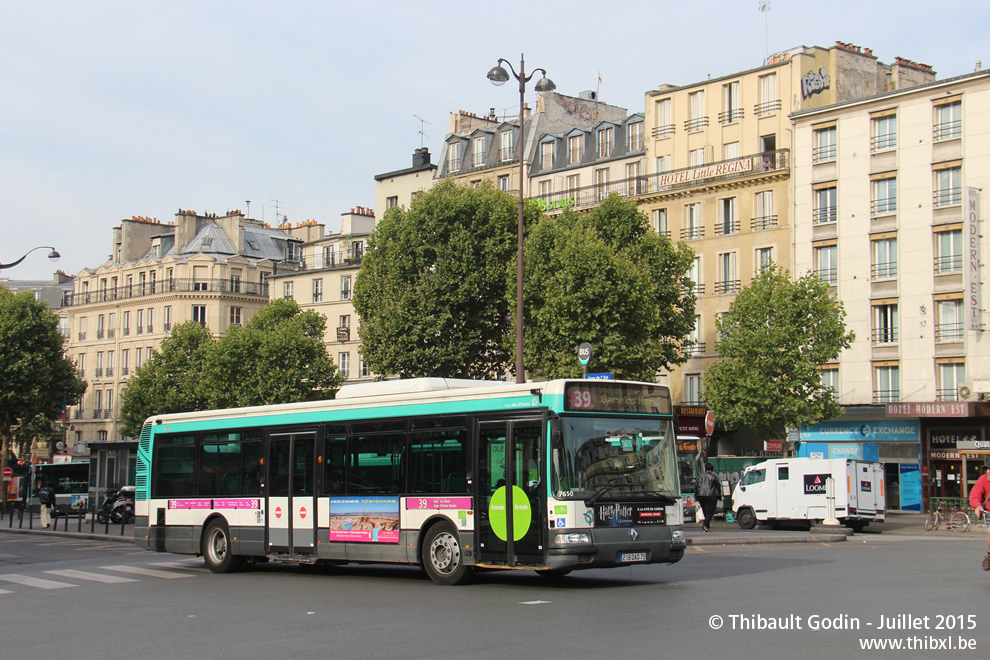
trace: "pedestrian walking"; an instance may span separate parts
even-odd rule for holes
[[[55,492],[50,483],[46,483],[38,492],[40,506],[41,528],[48,528],[51,524],[51,512],[56,500]]]
[[[702,522],[702,527],[705,532],[710,532],[710,525],[715,513],[716,506],[718,501],[721,497],[721,484],[718,478],[714,473],[714,467],[710,462],[705,464],[705,472],[699,476],[696,482],[695,493],[696,498],[700,505],[704,518]]]
[[[970,504],[975,510],[978,517],[983,516],[987,510],[988,502],[990,499],[990,461],[984,462],[984,474],[980,476],[970,492],[969,499]],[[988,532],[987,541],[987,552],[982,561],[982,568],[986,571],[990,571],[990,532]]]

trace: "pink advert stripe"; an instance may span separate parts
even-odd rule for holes
[[[436,497],[410,497],[406,499],[406,509],[411,510],[434,509],[458,509],[460,510],[472,508],[472,499],[468,497],[438,498]]]
[[[222,499],[201,499],[179,500],[169,500],[168,505],[168,509],[194,509],[198,510],[209,509],[260,509],[260,499],[256,498],[226,498]]]

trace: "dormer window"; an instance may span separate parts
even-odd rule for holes
[[[460,142],[456,141],[448,144],[447,162],[448,170],[451,172],[459,171],[461,168],[461,162],[462,158],[461,153],[461,146]]]
[[[554,146],[554,142],[546,142],[541,145],[541,169],[546,170],[551,169],[553,164]]]
[[[614,143],[614,132],[612,126],[598,130],[599,150],[599,157],[604,158],[611,157]]]
[[[152,246],[152,258],[161,258],[161,247],[160,239],[156,239],[155,243]]]
[[[500,133],[500,142],[499,161],[507,161],[512,159],[514,151],[513,146],[513,138],[512,131],[504,131]]]
[[[473,154],[472,163],[474,167],[479,167],[485,164],[485,137],[478,137],[473,140]]]
[[[302,260],[302,254],[301,245],[297,243],[289,242],[287,245],[287,260],[291,262],[298,262]]]
[[[211,237],[203,237],[201,243],[202,247],[211,247],[213,243],[213,238]]]

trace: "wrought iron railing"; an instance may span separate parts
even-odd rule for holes
[[[751,218],[751,230],[764,230],[773,228],[778,226],[778,215],[774,214],[775,215],[768,215]]]
[[[963,271],[963,260],[962,255],[946,255],[935,257],[933,267],[936,274],[942,273]]]
[[[226,293],[268,298],[268,282],[244,282],[240,280],[215,279],[172,278],[142,285],[122,286],[97,294],[85,292],[67,296],[67,305],[75,306],[98,302],[136,298],[169,293],[203,292]],[[81,335],[80,342],[86,338]]]

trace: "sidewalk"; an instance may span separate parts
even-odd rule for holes
[[[823,527],[816,527],[810,530],[798,527],[776,530],[760,525],[751,530],[742,529],[737,523],[715,520],[712,524],[710,533],[703,532],[700,524],[686,523],[683,527],[685,537],[690,545],[722,545],[745,544],[841,542],[848,539],[847,533],[852,530],[833,531]],[[925,531],[924,524],[929,514],[917,513],[889,513],[884,522],[872,523],[861,532],[853,535],[863,538],[876,535],[911,535],[954,538],[985,538],[988,532],[986,528],[972,524],[967,532],[962,533],[947,530],[943,527],[931,532]]]
[[[15,511],[12,517],[10,512],[0,520],[0,533],[30,534],[132,543],[134,539],[134,527],[133,523],[125,525],[115,524],[101,524],[92,520],[91,516],[87,515],[82,519],[74,515],[60,516],[52,521],[52,526],[47,529],[42,528],[39,514],[30,515],[25,512],[23,519],[19,516],[19,512]]]

